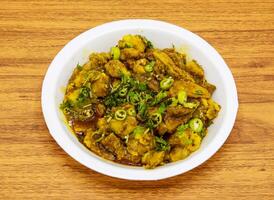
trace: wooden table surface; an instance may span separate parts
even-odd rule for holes
[[[274,59],[274,0],[230,0],[182,1],[178,0],[122,1],[58,1],[20,1],[0,0],[0,163],[0,199],[152,199],[270,199],[274,199]],[[214,46],[224,58],[232,71],[237,85],[240,105],[236,122],[233,131],[224,145],[215,155],[204,164],[189,172],[166,180],[143,182],[121,180],[105,176],[95,172],[83,166],[71,158],[58,146],[49,133],[42,115],[40,98],[41,94],[41,85],[47,69],[51,61],[60,49],[69,41],[80,33],[97,25],[114,20],[126,19],[129,18],[145,18],[162,20],[182,26],[201,36]]]

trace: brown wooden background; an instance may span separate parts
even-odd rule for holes
[[[58,1],[22,1],[0,0],[0,199],[151,199],[274,199],[274,193],[274,49],[274,0],[222,0],[184,1],[176,0],[162,1],[158,0],[142,1]],[[155,182],[139,182],[120,180],[102,175],[88,169],[72,159],[58,146],[49,134],[42,115],[40,102],[41,88],[42,81],[50,62],[61,48],[69,41],[82,32],[97,25],[110,21],[129,18],[149,18],[167,21],[186,28],[206,39],[219,51],[230,67],[237,83],[240,106],[235,126],[229,138],[225,144],[211,159],[201,166],[183,175]]]

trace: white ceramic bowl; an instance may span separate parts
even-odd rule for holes
[[[114,177],[132,180],[156,180],[171,177],[188,171],[198,166],[211,157],[223,144],[229,135],[234,124],[238,108],[238,103],[236,87],[232,74],[223,59],[212,46],[198,36],[180,27],[165,22],[150,20],[141,20],[125,20],[112,22],[101,25],[91,29],[81,34],[68,43],[57,55],[50,65],[43,83],[42,94],[42,107],[46,123],[52,136],[61,147],[73,158],[87,167],[101,173]],[[59,105],[62,101],[64,94],[62,90],[67,84],[74,68],[78,62],[81,64],[88,60],[89,53],[95,51],[109,51],[110,47],[115,45],[122,36],[129,33],[134,34],[140,34],[146,37],[158,48],[171,47],[173,43],[178,49],[184,49],[188,55],[197,60],[204,68],[207,80],[218,87],[212,98],[217,101],[222,107],[218,117],[214,120],[214,124],[209,127],[208,134],[202,142],[200,149],[190,155],[186,159],[165,165],[152,170],[148,170],[141,167],[133,167],[119,164],[109,161],[103,159],[86,149],[72,134],[64,122],[64,117],[59,109]]]

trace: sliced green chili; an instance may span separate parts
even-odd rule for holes
[[[189,125],[190,127],[193,131],[198,133],[202,131],[203,127],[203,123],[201,119],[197,118],[194,118],[189,121]]]
[[[60,109],[63,110],[64,114],[70,114],[72,110],[72,106],[73,107],[70,101],[66,100],[67,101],[62,101],[64,102],[60,105]]]
[[[112,47],[111,50],[111,55],[113,59],[114,60],[118,60],[120,57],[120,49],[117,47]]]
[[[132,116],[136,116],[136,111],[134,107],[130,108],[129,108],[127,112],[128,114],[128,115]]]
[[[159,113],[154,113],[151,115],[151,119],[153,123],[153,126],[156,127],[162,122],[162,115]]]
[[[174,97],[172,97],[171,100],[172,103],[169,105],[174,107],[175,105],[176,107],[178,103],[178,99]]]
[[[184,107],[192,109],[192,108],[196,108],[199,104],[192,102],[187,102],[183,103],[183,105]]]
[[[175,80],[171,77],[167,78],[164,78],[160,83],[160,88],[164,90],[165,90],[169,89],[172,85],[174,81]]]
[[[96,144],[98,142],[99,142],[104,138],[105,134],[104,133],[102,134],[98,134],[97,138],[95,133],[93,136],[94,139],[94,137],[98,139],[95,139]]]
[[[180,90],[178,93],[178,101],[180,104],[184,104],[187,100],[187,94],[184,90]]]
[[[120,120],[121,121],[125,119],[127,115],[126,111],[122,109],[118,110],[115,112],[115,118],[116,120]]]
[[[119,96],[122,97],[126,96],[127,94],[128,89],[126,88],[122,88],[119,92]]]
[[[140,95],[139,97],[138,93],[131,91],[129,91],[127,97],[128,102],[130,102],[135,105],[139,103],[140,101]]]
[[[155,62],[156,61],[151,61],[149,64],[145,65],[144,69],[145,69],[146,72],[152,72],[154,68]]]

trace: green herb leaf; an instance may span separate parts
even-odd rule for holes
[[[60,105],[60,109],[64,110],[62,109],[66,108],[71,108],[72,106],[70,102],[66,100],[67,101],[63,101]]]
[[[138,89],[141,91],[143,91],[147,90],[147,84],[143,83],[139,83],[138,85]]]
[[[153,47],[153,45],[151,41],[147,40],[147,44],[146,42],[147,48],[152,49]]]
[[[167,108],[168,106],[172,104],[172,99],[168,99],[166,100],[160,104],[160,105],[157,112],[161,114],[163,114]]]
[[[141,119],[145,120],[147,117],[147,111],[148,107],[146,103],[145,102],[141,102],[138,106],[138,114]]]
[[[158,107],[158,111],[157,112],[161,114],[163,114],[165,111],[167,107],[165,103],[161,103],[159,109]]]
[[[150,118],[146,120],[145,126],[151,130],[154,128],[155,128],[155,126],[153,120]]]
[[[80,93],[77,99],[77,103],[80,104],[84,102],[88,99],[89,99],[90,95],[90,90],[89,88],[84,86],[84,88],[83,86],[80,90]]]
[[[155,139],[156,143],[156,151],[168,151],[170,150],[170,146],[168,142],[161,137],[157,137],[156,135]]]
[[[151,41],[150,41],[145,37],[140,35],[140,36],[145,44],[147,49],[148,47],[149,49],[153,48],[153,45]]]
[[[184,124],[180,125],[177,129],[178,132],[183,133],[188,127],[189,129],[189,124]]]
[[[83,66],[82,66],[78,63],[76,67],[78,70],[82,70]]]
[[[63,112],[65,115],[72,113],[72,109],[73,107],[71,103],[69,102],[71,101],[65,100],[67,101],[63,101],[60,105],[60,108]]]
[[[167,94],[168,95],[166,91],[160,91],[155,97],[155,98],[151,104],[152,104],[152,106],[157,104],[161,102],[166,96],[167,98]]]
[[[129,91],[127,97],[128,102],[129,102],[135,105],[139,103],[141,99],[140,98],[140,97],[138,93],[133,91]]]

